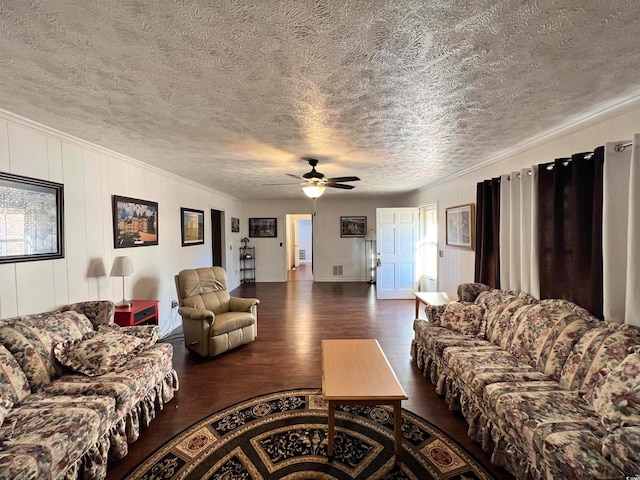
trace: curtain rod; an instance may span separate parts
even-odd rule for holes
[[[633,142],[629,142],[624,144],[619,144],[614,147],[614,149],[616,152],[620,152],[624,151],[627,147],[629,147],[633,145]]]

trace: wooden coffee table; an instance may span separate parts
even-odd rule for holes
[[[343,404],[368,405],[392,405],[394,410],[394,451],[398,462],[401,452],[401,401],[408,398],[391,367],[377,340],[373,339],[340,339],[338,340],[322,340],[322,395],[328,402],[328,456],[333,458],[334,452],[335,418],[335,406]]]

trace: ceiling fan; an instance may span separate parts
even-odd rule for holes
[[[303,160],[306,160],[312,168],[310,171],[302,175],[302,177],[292,174],[285,174],[289,176],[305,182],[301,184],[304,193],[312,199],[319,198],[324,192],[327,187],[349,190],[356,187],[343,183],[344,182],[360,181],[360,178],[356,176],[349,176],[328,178],[323,174],[315,169],[319,162],[317,159],[304,157]],[[287,185],[285,184],[270,184],[273,185]]]

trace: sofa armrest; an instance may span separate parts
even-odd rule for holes
[[[61,307],[58,312],[73,311],[83,314],[90,320],[94,327],[97,327],[101,325],[108,325],[112,323],[115,311],[115,304],[111,301],[86,301],[72,304]]]
[[[208,310],[197,309],[190,307],[183,307],[185,306],[179,308],[178,313],[185,319],[204,321],[208,322],[211,326],[215,319],[215,314]]]
[[[259,299],[255,298],[248,298],[230,297],[230,311],[241,312],[247,312],[251,311],[252,307],[260,303]]]
[[[492,288],[484,283],[475,283],[463,283],[458,285],[457,289],[458,301],[461,302],[474,302],[479,294],[484,291],[488,291]]]

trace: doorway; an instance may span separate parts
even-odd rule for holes
[[[219,210],[211,209],[211,223],[212,245],[212,266],[225,267],[226,261],[225,255],[226,251],[224,247],[225,241],[225,227],[224,229],[225,221],[225,212]]]
[[[377,272],[376,293],[377,299],[406,299],[413,298],[413,294],[417,289],[418,283],[416,267],[416,260],[419,226],[419,208],[376,208],[377,231],[376,235],[377,255]]]
[[[313,281],[313,223],[311,214],[288,214],[286,217],[286,238],[287,250],[286,248],[287,281]]]

